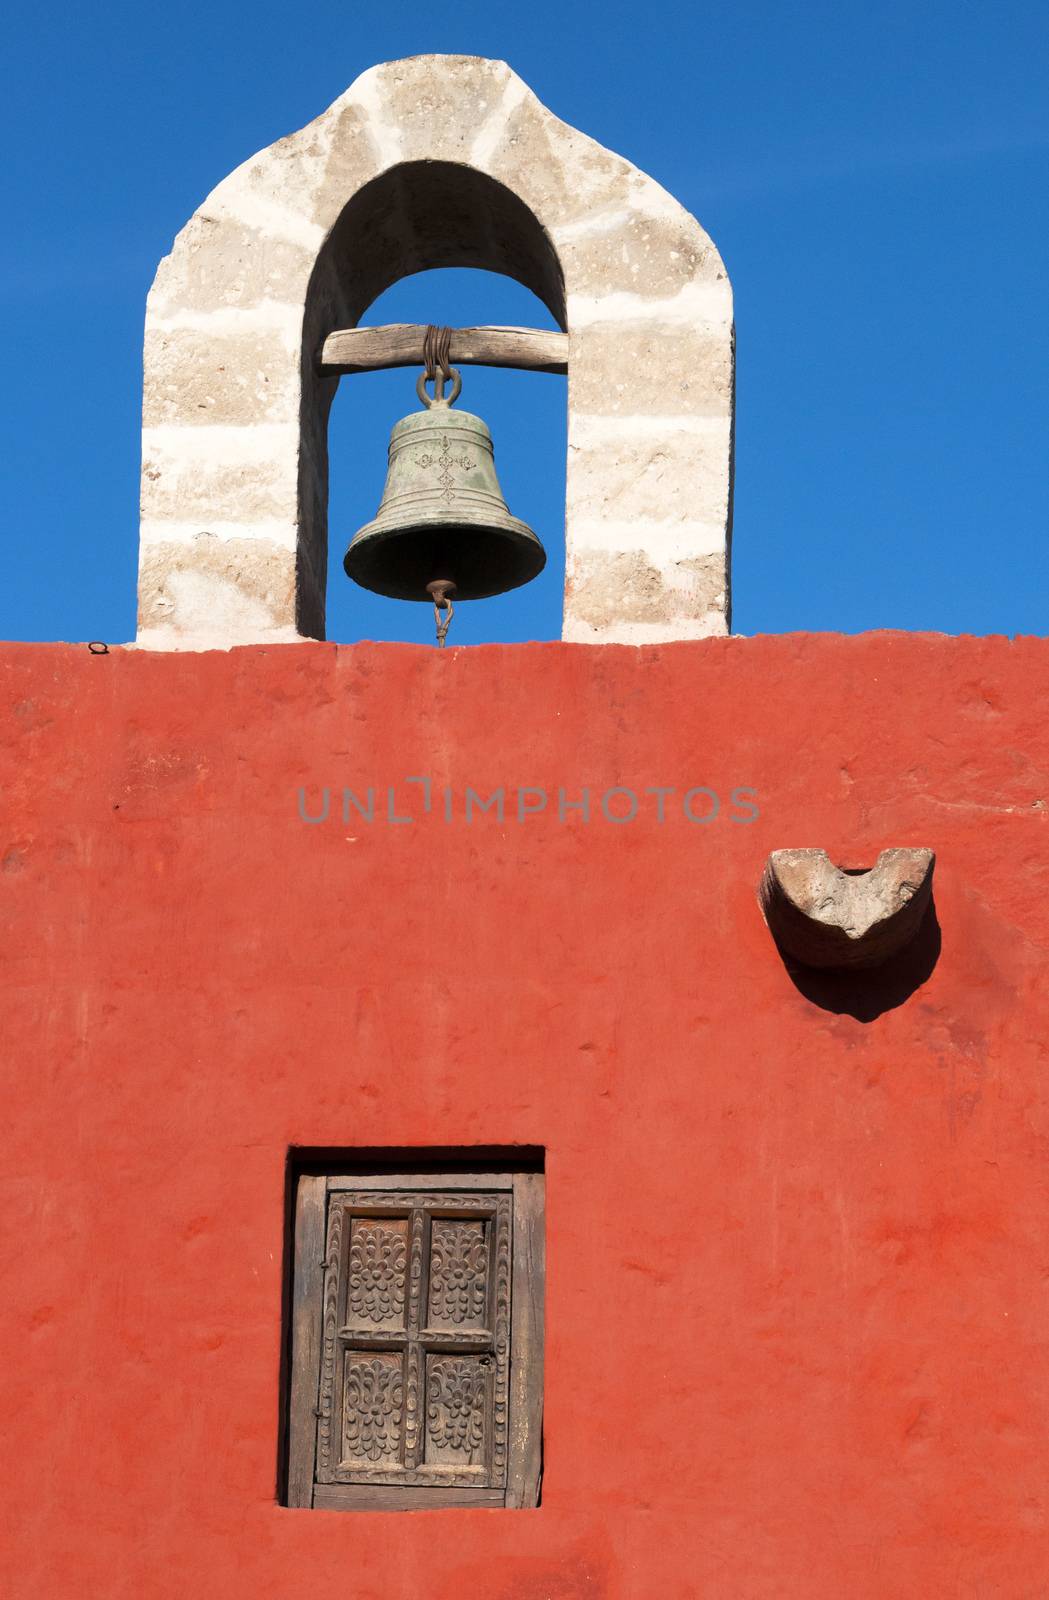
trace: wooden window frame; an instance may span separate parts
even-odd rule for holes
[[[288,1391],[286,1504],[291,1507],[331,1510],[405,1510],[456,1507],[532,1508],[538,1505],[542,1467],[545,1240],[545,1185],[542,1171],[415,1172],[298,1174],[294,1181],[294,1215],[291,1302],[291,1347]],[[459,1195],[464,1214],[481,1207],[486,1215],[506,1215],[509,1223],[509,1357],[506,1398],[505,1487],[442,1486],[318,1481],[318,1428],[322,1414],[321,1380],[324,1357],[324,1300],[329,1214],[333,1198],[372,1195],[403,1207],[411,1196],[453,1216]]]

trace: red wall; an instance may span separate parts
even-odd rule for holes
[[[1049,1594],[1049,1096],[1046,1085],[1049,913],[1049,642],[877,634],[719,641],[637,650],[552,644],[455,650],[316,644],[177,657],[17,644],[0,651],[6,734],[0,874],[5,1000],[4,1272],[0,1311],[6,1595],[40,1596],[489,1600],[796,1600]],[[275,1504],[285,1161],[289,1145],[513,1145],[546,1146],[549,1251],[544,1498],[539,1511],[326,1515]],[[848,866],[897,844],[933,846],[942,952],[915,993],[800,991],[772,945],[754,896],[770,848],[821,845]],[[649,796],[634,823],[460,815],[463,790],[500,785],[677,787],[661,826]],[[421,813],[410,773],[453,786],[458,816],[307,826],[297,818],[296,787],[391,785]],[[684,819],[681,791],[704,783],[722,794],[726,811],[707,827]],[[758,790],[758,821],[730,823],[727,795],[742,784]]]

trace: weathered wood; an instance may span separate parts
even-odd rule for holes
[[[533,1280],[543,1269],[543,1180],[539,1174],[415,1174],[333,1179],[322,1174],[300,1180],[296,1211],[296,1263],[293,1300],[291,1504],[392,1510],[408,1505],[535,1505],[541,1464],[542,1378],[542,1283]],[[304,1304],[312,1288],[312,1317]]]
[[[568,334],[549,330],[494,326],[451,329],[450,362],[454,365],[480,365],[537,371],[563,375],[568,372]],[[398,324],[375,327],[364,327],[334,331],[325,339],[319,365],[330,373],[347,373],[424,365],[425,325]]]
[[[435,1509],[452,1507],[465,1508],[502,1507],[505,1502],[503,1489],[469,1488],[418,1488],[382,1485],[317,1485],[313,1507],[320,1510],[347,1510],[394,1511]]]
[[[508,1172],[498,1173],[464,1173],[427,1175],[421,1180],[420,1175],[399,1173],[376,1175],[329,1176],[326,1180],[328,1191],[350,1190],[355,1191],[375,1190],[394,1192],[416,1187],[423,1182],[427,1191],[458,1190],[465,1192],[477,1190],[511,1192],[514,1185],[514,1175]]]
[[[542,1173],[524,1173],[514,1176],[514,1248],[512,1309],[509,1466],[506,1505],[515,1509],[538,1505],[542,1470],[543,1380],[545,1333],[545,1179]]]
[[[295,1255],[292,1302],[292,1350],[289,1392],[290,1415],[287,1501],[290,1506],[309,1507],[312,1502],[316,1448],[316,1410],[321,1357],[322,1260],[325,1246],[325,1190],[323,1177],[299,1176],[295,1212]]]
[[[368,1190],[333,1191],[330,1197],[315,1483],[414,1488],[503,1489],[506,1478],[510,1349],[512,1197],[510,1193],[433,1191],[425,1175],[415,1177],[425,1187],[383,1192]]]
[[[408,1343],[408,1334],[405,1329],[383,1328],[376,1330],[365,1329],[349,1324],[337,1328],[337,1336],[342,1343],[352,1343],[358,1349],[374,1348],[380,1350],[404,1350]]]

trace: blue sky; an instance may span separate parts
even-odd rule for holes
[[[134,632],[142,317],[154,266],[208,190],[245,157],[317,116],[360,71],[379,60],[434,50],[504,57],[554,111],[652,174],[697,216],[720,247],[735,288],[738,348],[734,631],[745,633],[890,627],[1004,634],[1047,633],[1049,456],[1049,9],[1036,1],[776,4],[735,0],[672,6],[459,0],[453,4],[211,3],[56,5],[43,1],[5,19],[0,313],[7,380],[3,387],[4,584],[0,585],[0,637],[130,640]],[[517,595],[459,610],[459,642],[557,636],[563,535],[564,388],[559,378],[468,370],[462,403],[490,420],[507,501],[539,531],[552,557],[548,576]],[[411,373],[344,379],[333,415],[331,638],[432,636],[424,609],[365,599],[341,576],[341,549],[378,502],[389,426],[414,405]],[[543,308],[516,284],[484,274],[440,273],[402,281],[365,320],[551,323]]]

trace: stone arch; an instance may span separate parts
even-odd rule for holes
[[[469,267],[497,271],[516,279],[545,303],[561,327],[565,327],[564,283],[556,251],[534,214],[515,193],[487,173],[461,163],[415,160],[394,165],[368,181],[348,200],[319,252],[307,292],[303,348],[301,425],[304,444],[299,463],[299,501],[302,517],[299,541],[298,626],[307,636],[323,633],[327,545],[327,420],[339,379],[319,373],[314,357],[332,328],[356,326],[373,301],[396,282],[415,273],[441,267]]]
[[[430,55],[372,68],[315,122],[252,158],[222,182],[179,235],[150,292],[146,319],[139,643],[157,648],[204,648],[322,636],[327,543],[327,416],[337,380],[319,372],[315,358],[328,331],[354,325],[374,298],[401,276],[435,266],[474,266],[510,274],[538,294],[570,336],[566,502],[566,640],[643,642],[721,634],[727,627],[733,391],[732,295],[720,256],[699,224],[653,180],[551,115],[504,62]]]

